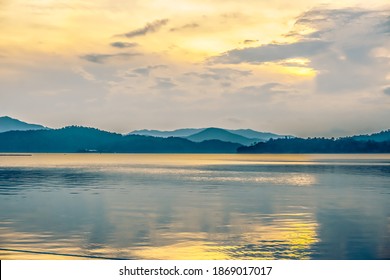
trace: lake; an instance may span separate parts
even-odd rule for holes
[[[80,259],[84,258],[143,259],[384,259],[390,259],[390,155],[318,155],[164,154],[34,154],[21,156],[0,155],[0,259]]]

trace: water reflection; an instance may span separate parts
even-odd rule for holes
[[[137,258],[148,259],[152,258],[159,259],[212,259],[216,260],[235,259],[308,259],[311,253],[310,248],[317,241],[316,236],[316,224],[296,215],[292,217],[287,216],[274,219],[272,223],[256,224],[252,221],[246,221],[241,218],[236,219],[225,234],[207,233],[203,232],[183,233],[172,233],[169,237],[170,241],[169,244],[158,246],[147,246],[134,249],[134,254]],[[245,226],[245,231],[241,231],[238,227],[242,227]]]
[[[369,166],[369,158],[347,158],[348,164],[329,164],[329,159],[324,163],[318,160],[307,165],[308,157],[299,158],[295,166],[292,156],[239,157],[235,155],[201,155],[191,160],[191,155],[165,155],[156,155],[154,164],[152,156],[113,155],[101,156],[85,155],[39,155],[37,160],[34,155],[28,159],[11,159],[9,166],[4,161],[0,161],[0,259],[33,259],[96,257],[136,259],[389,259],[390,244],[389,207],[390,169],[389,160],[382,155]],[[46,254],[33,254],[40,251]]]

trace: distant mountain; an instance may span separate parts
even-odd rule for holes
[[[239,153],[248,153],[252,154],[259,153],[390,153],[390,141],[381,142],[369,141],[359,141],[352,138],[329,139],[323,138],[309,138],[305,139],[301,138],[285,138],[281,139],[272,139],[266,142],[261,142],[248,147],[239,147],[237,151]]]
[[[259,143],[259,141],[266,141],[272,138],[274,139],[287,137],[284,135],[280,135],[272,133],[266,132],[261,132],[249,129],[238,129],[236,130],[226,130],[228,131],[235,134],[248,138],[253,139],[257,139]],[[294,137],[292,136],[286,136],[289,137]]]
[[[141,135],[159,137],[181,137],[191,139],[190,136],[211,129],[218,129],[226,131],[242,137],[247,138],[245,139],[236,137],[236,141],[244,145],[248,144],[252,144],[254,142],[266,141],[272,138],[275,139],[284,137],[286,136],[267,132],[261,132],[249,129],[236,129],[238,130],[215,128],[185,128],[171,131],[147,130],[136,130],[128,134],[131,135]],[[210,140],[212,139],[224,141],[231,140],[231,139],[226,138],[226,134],[223,138],[215,138],[206,137],[202,140]],[[222,134],[214,134],[214,137],[221,135]],[[209,135],[210,131],[207,132]]]
[[[364,135],[352,136],[351,138],[358,141],[375,141],[377,142],[390,141],[390,128],[389,130],[383,131],[369,135]]]
[[[171,131],[150,130],[145,129],[141,130],[136,130],[129,133],[129,135],[140,135],[158,137],[165,137],[163,138],[172,137],[186,137],[204,130],[204,128],[197,128],[199,129],[191,128],[186,128],[182,129],[179,129]]]
[[[94,128],[71,126],[60,129],[49,129],[41,125],[27,123],[8,117],[0,117],[0,153],[31,153],[35,152],[56,153],[98,152],[103,153],[237,153],[365,153],[390,153],[390,130],[383,131],[368,135],[359,135],[335,139],[313,137],[305,139],[265,132],[260,132],[248,129],[229,130],[218,128],[188,128],[171,131],[145,130],[134,131],[130,134],[126,135],[104,131]]]
[[[216,140],[208,141],[204,141],[200,143],[196,143],[186,139],[175,137],[163,138],[135,135],[122,136],[124,135],[99,130],[94,128],[73,126],[60,129],[48,130],[12,131],[0,133],[0,152],[13,153],[38,153],[42,152],[55,153],[98,152],[105,153],[235,153],[240,144],[229,143]]]
[[[198,143],[193,142],[184,138],[176,137],[171,137],[167,138],[146,136],[128,135],[130,136],[124,136],[122,140],[107,147],[103,147],[102,151],[107,152],[132,153],[236,153],[237,148],[241,146],[240,144],[225,142],[217,140],[211,140]]]
[[[47,129],[47,128],[41,125],[35,124],[31,124],[6,116],[2,116],[4,117],[0,117],[0,133],[3,132],[16,130],[14,131],[38,130],[41,129]]]
[[[211,140],[216,139],[221,141],[234,143],[238,143],[242,145],[249,145],[259,141],[257,140],[259,139],[252,139],[236,134],[233,133],[223,129],[217,128],[209,128],[202,130],[202,131],[187,137],[186,138],[192,141],[197,142],[201,142],[207,140]]]
[[[72,126],[60,129],[46,130],[15,131],[11,131],[0,133],[0,152],[73,152],[93,150],[97,150],[104,146],[121,139],[122,135],[103,131],[97,129]]]

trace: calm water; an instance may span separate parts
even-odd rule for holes
[[[390,155],[162,155],[34,154],[30,156],[0,156],[0,259],[77,259],[81,256],[134,259],[390,259]]]

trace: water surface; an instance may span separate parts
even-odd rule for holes
[[[242,155],[96,154],[35,154],[19,156],[0,155],[0,259],[54,259],[63,258],[78,259],[84,257],[135,259],[390,259],[390,155]]]

